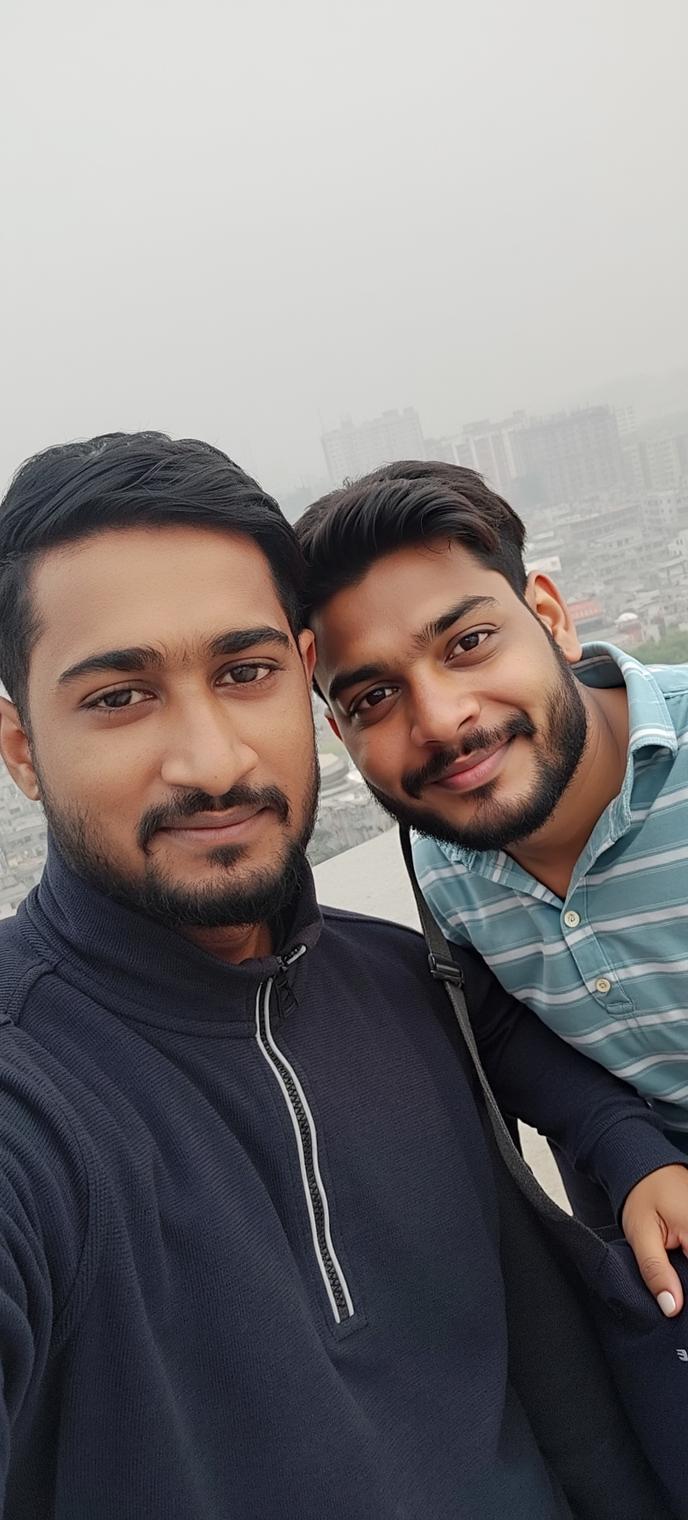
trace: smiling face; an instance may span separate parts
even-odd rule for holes
[[[552,584],[541,576],[530,580],[524,603],[501,574],[488,568],[461,546],[444,542],[405,547],[378,559],[358,583],[340,591],[312,618],[318,649],[316,679],[330,707],[333,723],[375,795],[395,817],[425,832],[479,850],[502,848],[539,830],[551,815],[576,770],[586,744],[586,711],[568,664],[580,658],[580,647],[565,607]]]
[[[30,595],[40,631],[31,653],[28,690],[29,740],[9,703],[3,703],[2,750],[9,768],[26,793],[42,799],[57,844],[76,870],[105,892],[168,923],[209,926],[254,923],[279,905],[313,826],[317,777],[309,685],[313,657],[311,633],[294,640],[265,556],[248,538],[219,531],[181,527],[109,530],[45,553],[33,567]]]

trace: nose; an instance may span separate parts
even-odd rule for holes
[[[480,711],[480,701],[477,695],[456,672],[446,671],[433,680],[425,680],[412,690],[411,738],[414,744],[420,748],[431,746],[446,747],[455,744],[464,725],[475,725]]]
[[[258,754],[237,730],[226,711],[211,697],[207,702],[190,704],[175,714],[161,766],[161,778],[168,787],[203,791],[214,797],[221,796],[251,773],[258,761]]]

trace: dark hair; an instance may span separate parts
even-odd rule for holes
[[[296,524],[296,532],[307,563],[307,617],[342,589],[357,582],[379,558],[404,546],[443,539],[460,543],[486,565],[503,575],[520,597],[524,593],[527,577],[523,557],[525,530],[519,515],[471,469],[440,462],[404,461],[383,466],[355,482],[349,482],[312,504]]]
[[[174,440],[156,431],[111,434],[47,449],[27,460],[16,473],[0,506],[0,677],[22,715],[26,717],[29,656],[39,632],[30,597],[30,573],[37,556],[53,547],[83,539],[108,529],[186,524],[242,534],[259,545],[269,564],[280,600],[294,634],[302,627],[301,606],[303,562],[294,531],[273,499],[219,449],[195,439]]]

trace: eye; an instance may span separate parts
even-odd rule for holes
[[[255,684],[264,680],[274,673],[274,667],[265,663],[256,662],[248,663],[233,666],[228,670],[224,671],[219,684],[234,685],[242,685]]]
[[[391,686],[379,686],[371,689],[355,700],[348,712],[348,717],[353,718],[359,715],[363,716],[373,711],[396,692],[396,688]]]
[[[101,694],[84,705],[90,710],[98,710],[111,712],[131,708],[149,700],[148,693],[132,688],[120,687]]]
[[[484,644],[486,640],[491,637],[493,630],[485,629],[472,630],[467,633],[462,635],[455,641],[450,650],[450,657],[457,654],[467,654],[473,652]]]

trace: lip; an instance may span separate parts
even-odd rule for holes
[[[453,792],[466,792],[476,789],[491,780],[499,771],[512,741],[508,739],[487,753],[480,752],[454,764],[434,785]]]
[[[176,843],[192,848],[201,849],[219,845],[240,842],[257,828],[270,810],[263,806],[258,808],[238,808],[227,814],[197,815],[183,823],[163,827],[157,832],[169,836]]]

